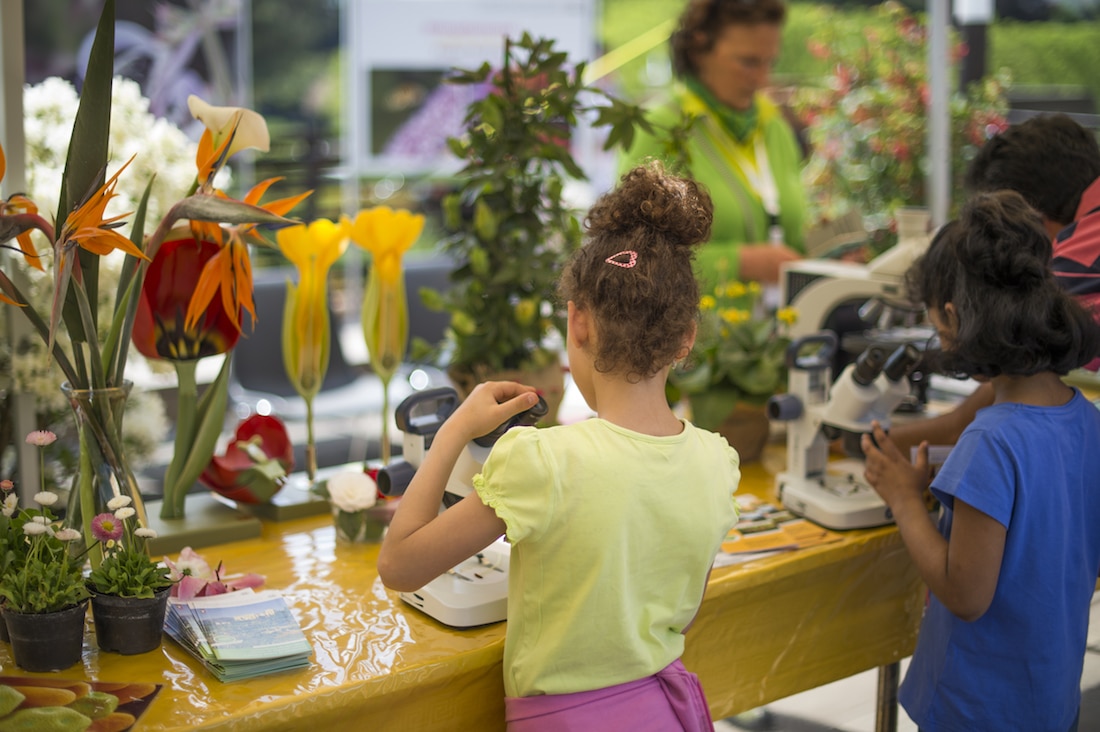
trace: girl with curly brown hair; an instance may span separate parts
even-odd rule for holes
[[[699,681],[680,663],[685,633],[700,604],[713,558],[737,514],[732,496],[740,479],[738,454],[720,437],[676,417],[665,400],[665,381],[673,362],[687,356],[694,341],[699,289],[691,268],[695,248],[709,236],[713,208],[709,197],[695,182],[669,175],[656,163],[629,171],[617,189],[599,199],[586,217],[587,241],[569,260],[559,286],[568,310],[567,348],[572,377],[597,417],[568,426],[511,429],[498,440],[474,483],[475,492],[441,514],[437,512],[447,479],[465,444],[537,402],[533,388],[505,382],[481,384],[443,424],[391,523],[379,557],[379,575],[390,588],[411,592],[505,534],[511,546],[504,680],[508,729],[512,732],[539,732],[552,729],[651,729],[711,732],[713,727]]]

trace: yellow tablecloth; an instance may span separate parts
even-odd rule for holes
[[[503,730],[502,656],[505,624],[465,630],[451,630],[412,609],[383,587],[375,572],[376,546],[337,545],[328,516],[265,524],[262,537],[201,550],[210,562],[223,561],[228,572],[258,572],[287,597],[315,651],[310,669],[227,684],[220,683],[169,639],[155,651],[135,657],[97,652],[90,621],[81,664],[52,676],[87,680],[160,683],[165,686],[137,725],[138,730],[334,730],[366,728],[378,730]],[[923,598],[922,588],[894,528],[847,532],[843,541],[714,570],[699,617],[689,633],[684,663],[700,675],[716,719],[772,700],[905,657],[914,647]],[[745,466],[742,489],[767,497],[773,490],[772,472],[782,467],[782,448],[770,447],[763,464]],[[10,647],[0,644],[0,659],[5,673],[25,675],[12,664]]]

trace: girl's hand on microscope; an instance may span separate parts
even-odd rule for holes
[[[911,504],[926,512],[923,496],[923,492],[930,480],[928,457],[928,442],[922,442],[918,448],[916,463],[911,463],[889,437],[878,421],[872,421],[872,433],[862,435],[861,444],[865,457],[864,477],[890,508],[895,516]]]
[[[538,395],[535,388],[517,382],[482,382],[470,393],[458,408],[444,423],[443,428],[450,426],[452,430],[460,430],[460,437],[465,441],[487,434],[515,415],[535,405],[538,401]]]

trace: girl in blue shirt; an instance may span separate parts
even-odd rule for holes
[[[942,368],[992,383],[995,399],[964,432],[929,487],[943,507],[937,525],[930,517],[921,493],[929,485],[928,444],[922,442],[912,465],[877,423],[862,439],[868,480],[892,510],[907,549],[931,593],[913,658],[898,699],[922,731],[1025,730],[1032,732],[1076,730],[1090,604],[1100,566],[1100,410],[1059,377],[1100,355],[1100,329],[1086,310],[1056,284],[1050,266],[1052,244],[1039,215],[1014,191],[978,194],[965,206],[959,219],[944,226],[908,274],[909,291],[924,304],[942,342]]]

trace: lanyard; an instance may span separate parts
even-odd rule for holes
[[[769,242],[780,244],[783,240],[783,232],[778,220],[780,210],[778,188],[771,169],[762,133],[758,130],[753,133],[754,156],[755,160],[750,159],[738,145],[734,144],[723,130],[719,129],[712,116],[708,115],[705,119],[710,127],[711,137],[723,147],[725,153],[735,164],[743,176],[748,186],[759,198],[767,216],[769,225]]]

